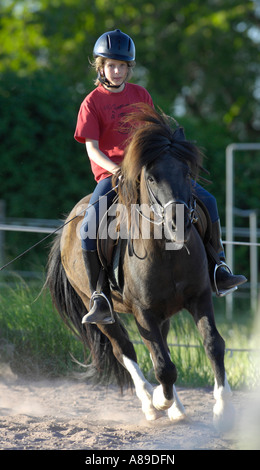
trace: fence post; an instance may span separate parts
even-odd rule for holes
[[[0,266],[3,266],[5,262],[5,232],[4,230],[0,230]],[[0,199],[0,223],[5,223],[6,213],[6,204],[4,200]]]
[[[231,143],[226,148],[226,241],[233,242],[234,226],[234,222],[233,218],[234,214],[234,158],[234,151],[255,151],[260,150],[260,143]],[[226,295],[226,314],[227,318],[231,320],[233,316],[233,294]],[[233,246],[231,243],[227,248],[226,255],[227,263],[233,272],[233,266],[234,262],[233,257]]]
[[[257,300],[258,294],[257,296],[258,284],[258,260],[257,237],[257,211],[251,211],[249,216],[250,222],[250,244],[251,242],[250,251],[250,272],[251,294],[251,308],[254,313],[256,313],[257,307]]]

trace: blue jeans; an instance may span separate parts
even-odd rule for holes
[[[85,250],[97,250],[97,232],[99,223],[106,211],[111,205],[116,193],[115,191],[111,191],[108,195],[105,194],[112,189],[112,183],[111,181],[112,177],[107,177],[98,183],[92,195],[81,226],[80,232],[82,247]],[[198,198],[204,203],[208,210],[213,224],[215,222],[219,219],[219,217],[216,200],[211,194],[197,183],[193,181],[192,185],[193,187],[193,191]]]
[[[94,190],[89,202],[89,205],[86,211],[80,230],[82,249],[90,251],[97,250],[97,233],[99,222],[102,218],[106,211],[111,205],[116,193],[115,191],[111,191],[108,195],[105,194],[112,189],[112,178],[111,176],[104,179],[99,182]]]
[[[219,215],[218,211],[217,204],[215,197],[213,196],[206,190],[197,183],[197,182],[193,181],[192,184],[192,188],[194,193],[198,198],[198,199],[202,201],[208,210],[212,223],[217,222],[215,221],[219,220]]]

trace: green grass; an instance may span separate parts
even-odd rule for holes
[[[216,321],[219,332],[225,340],[226,348],[225,364],[228,379],[232,389],[252,388],[259,383],[260,378],[259,361],[259,355],[254,351],[249,352],[245,351],[236,351],[236,349],[260,349],[259,338],[259,330],[255,328],[254,317],[250,313],[247,317],[243,317],[240,313],[235,314],[232,322],[228,322],[224,314],[216,312]],[[210,363],[205,353],[200,336],[195,325],[192,317],[187,311],[183,311],[171,319],[171,327],[168,338],[168,343],[170,347],[171,357],[177,368],[178,374],[177,384],[185,386],[212,386],[214,383],[214,377]],[[149,353],[143,345],[137,344],[135,347],[138,357],[139,364],[147,377],[151,380],[155,380],[151,361]],[[131,332],[131,338],[139,342],[140,338],[132,322],[128,321],[129,325],[127,330]],[[194,346],[196,347],[185,347],[185,345]]]
[[[46,291],[40,294],[41,290],[41,286],[30,286],[21,279],[19,279],[14,287],[4,287],[0,291],[0,360],[7,362],[15,373],[21,374],[24,376],[32,376],[37,377],[45,376],[54,377],[66,374],[74,368],[74,364],[71,354],[79,360],[83,360],[82,353],[82,346],[65,326],[52,305],[50,294]]]
[[[22,279],[17,279],[13,287],[6,285],[0,289],[0,361],[8,363],[14,372],[26,376],[40,377],[44,376],[53,377],[69,374],[78,368],[72,357],[83,362],[83,349],[81,344],[65,326],[52,305],[49,293],[45,291],[40,294],[41,285],[25,283]],[[184,311],[172,318],[172,323],[168,341],[170,345],[171,356],[177,367],[178,375],[177,385],[190,386],[212,386],[214,382],[213,373],[192,318],[188,312]],[[216,299],[216,320],[219,331],[225,340],[227,349],[259,349],[259,331],[256,327],[253,314],[247,313],[247,300],[243,306],[239,300],[233,321],[227,321],[223,311],[224,300]],[[227,351],[225,360],[228,379],[233,389],[252,388],[258,383],[260,373],[257,353],[251,352]],[[131,316],[121,315],[134,342],[139,364],[148,380],[154,382],[155,378],[149,352],[143,345],[135,324]],[[195,345],[190,348],[171,345]]]

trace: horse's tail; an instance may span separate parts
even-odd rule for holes
[[[82,325],[81,319],[87,312],[85,305],[70,283],[67,277],[61,261],[60,246],[60,235],[57,235],[55,239],[49,256],[47,273],[46,284],[50,291],[53,302],[62,319],[65,323],[81,341],[84,348],[86,364],[86,377],[98,383],[112,383],[116,381],[120,388],[131,386],[132,384],[130,376],[127,370],[118,362],[113,353],[112,346],[109,340],[100,330],[96,325],[88,324]],[[123,332],[127,335],[127,332],[117,316],[117,321],[119,322]]]

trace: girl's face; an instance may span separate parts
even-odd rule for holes
[[[127,63],[122,61],[111,59],[107,59],[105,63],[103,71],[105,76],[112,85],[119,86],[123,85],[127,77],[128,73],[128,67]]]

